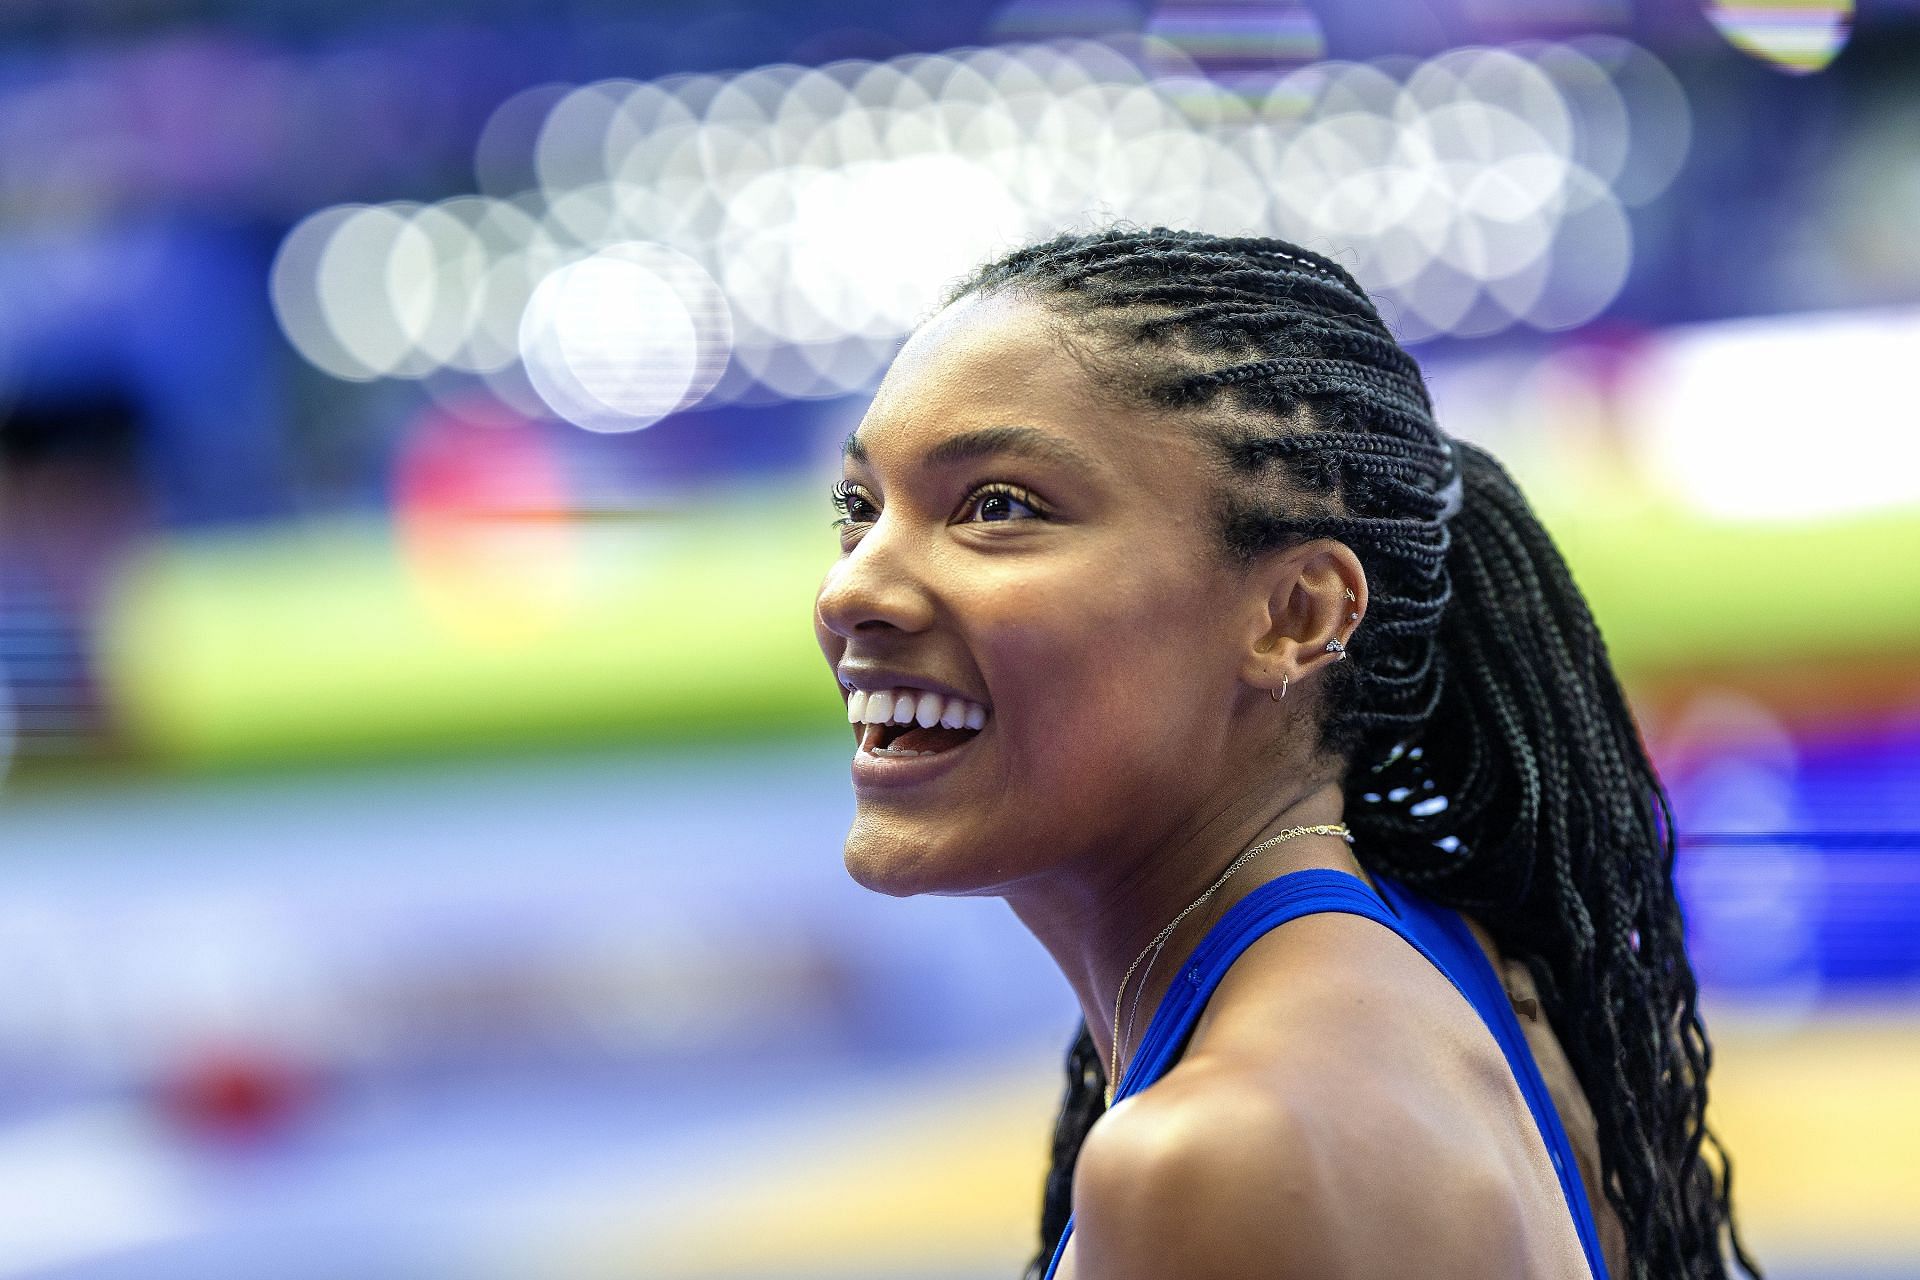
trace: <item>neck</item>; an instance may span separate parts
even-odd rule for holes
[[[1290,827],[1342,822],[1344,798],[1338,782],[1325,782],[1283,798],[1281,805],[1212,818],[1168,843],[1068,868],[1007,894],[1008,905],[1049,952],[1074,990],[1104,1068],[1111,1069],[1116,1001],[1124,974],[1166,925],[1205,893],[1242,852]],[[1345,840],[1334,834],[1300,834],[1256,853],[1176,926],[1158,955],[1141,960],[1128,983],[1120,1010],[1122,1071],[1190,952],[1227,910],[1262,884],[1299,869],[1328,868],[1362,874]],[[1127,1013],[1138,1009],[1129,1038]]]

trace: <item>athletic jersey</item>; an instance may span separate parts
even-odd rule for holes
[[[1116,1103],[1149,1087],[1173,1067],[1205,1005],[1236,958],[1266,932],[1299,916],[1336,911],[1363,916],[1392,929],[1436,966],[1473,1006],[1498,1042],[1544,1140],[1594,1279],[1609,1280],[1597,1230],[1573,1151],[1501,981],[1459,913],[1430,902],[1385,877],[1375,877],[1382,894],[1378,895],[1359,877],[1328,869],[1308,869],[1284,875],[1261,885],[1233,905],[1202,939],[1152,1018],[1115,1098]],[[1071,1215],[1045,1274],[1052,1280],[1074,1225]]]

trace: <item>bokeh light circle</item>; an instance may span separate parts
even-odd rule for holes
[[[294,226],[282,240],[269,273],[269,299],[280,328],[296,351],[311,364],[336,378],[349,381],[367,381],[380,377],[380,371],[363,359],[338,338],[320,302],[318,281],[321,263],[337,231],[369,206],[351,204],[328,207],[313,213]]]
[[[396,296],[391,265],[398,251],[404,259],[410,252],[400,245],[420,205],[402,203],[358,208],[336,225],[320,254],[315,273],[319,312],[334,340],[372,376],[416,376],[419,368],[408,365],[415,346],[408,332],[408,317],[397,312],[396,303],[412,307],[412,296]],[[402,286],[410,285],[415,278],[407,273]]]
[[[553,413],[596,432],[642,428],[697,400],[719,379],[731,347],[731,322],[719,289],[696,262],[663,246],[636,241],[617,245],[557,268],[534,289],[520,324],[520,352],[530,383]]]
[[[695,401],[836,394],[868,386],[884,364],[874,357],[927,315],[950,285],[983,259],[1048,233],[1124,222],[1287,237],[1345,261],[1409,338],[1586,323],[1617,296],[1632,255],[1627,211],[1665,191],[1688,152],[1691,114],[1673,74],[1646,50],[1614,36],[1455,49],[1430,57],[1224,70],[1235,52],[1167,19],[1158,31],[867,60],[535,88],[506,100],[489,121],[475,159],[483,192],[431,205],[341,206],[307,219],[284,240],[272,276],[276,315],[297,351],[339,378],[422,377],[444,368],[480,374],[516,393],[550,395],[563,417],[629,425]],[[614,281],[659,300],[658,285],[691,309],[681,321],[623,311]],[[610,353],[637,343],[694,354],[623,373]]]

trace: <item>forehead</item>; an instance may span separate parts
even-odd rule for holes
[[[1166,474],[1175,455],[1199,461],[1187,433],[1169,415],[1146,406],[1134,407],[1102,389],[1061,340],[1058,319],[1041,305],[1012,292],[967,296],[946,307],[911,336],[887,373],[866,416],[852,440],[853,450],[881,466],[924,454],[943,440],[963,432],[1019,428],[1030,441],[1037,432],[1059,442],[1105,479],[1124,480]]]

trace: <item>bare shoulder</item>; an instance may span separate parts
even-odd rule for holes
[[[1439,973],[1397,939],[1356,918],[1311,917],[1261,939],[1221,984],[1181,1062],[1154,1086],[1117,1106],[1088,1134],[1074,1177],[1076,1277],[1080,1280],[1225,1280],[1373,1280],[1417,1274],[1438,1280],[1578,1274],[1565,1268],[1571,1227],[1538,1176],[1513,1154],[1528,1121],[1496,1046]],[[1302,947],[1313,952],[1312,979],[1302,981]]]
[[[1297,1116],[1283,1100],[1225,1071],[1192,1064],[1117,1106],[1094,1126],[1081,1149],[1074,1176],[1076,1276],[1101,1280],[1178,1276],[1186,1280],[1328,1274],[1313,1264],[1314,1243],[1299,1232],[1320,1219],[1313,1157]]]
[[[1326,1085],[1275,1088],[1271,1076],[1217,1060],[1190,1063],[1104,1117],[1089,1134],[1077,1164],[1074,1187],[1076,1271],[1079,1280],[1296,1280],[1375,1280],[1417,1273],[1437,1280],[1524,1275],[1519,1199],[1500,1165],[1449,1149],[1427,1126],[1408,1122],[1404,1107],[1361,1073],[1336,1089]]]

